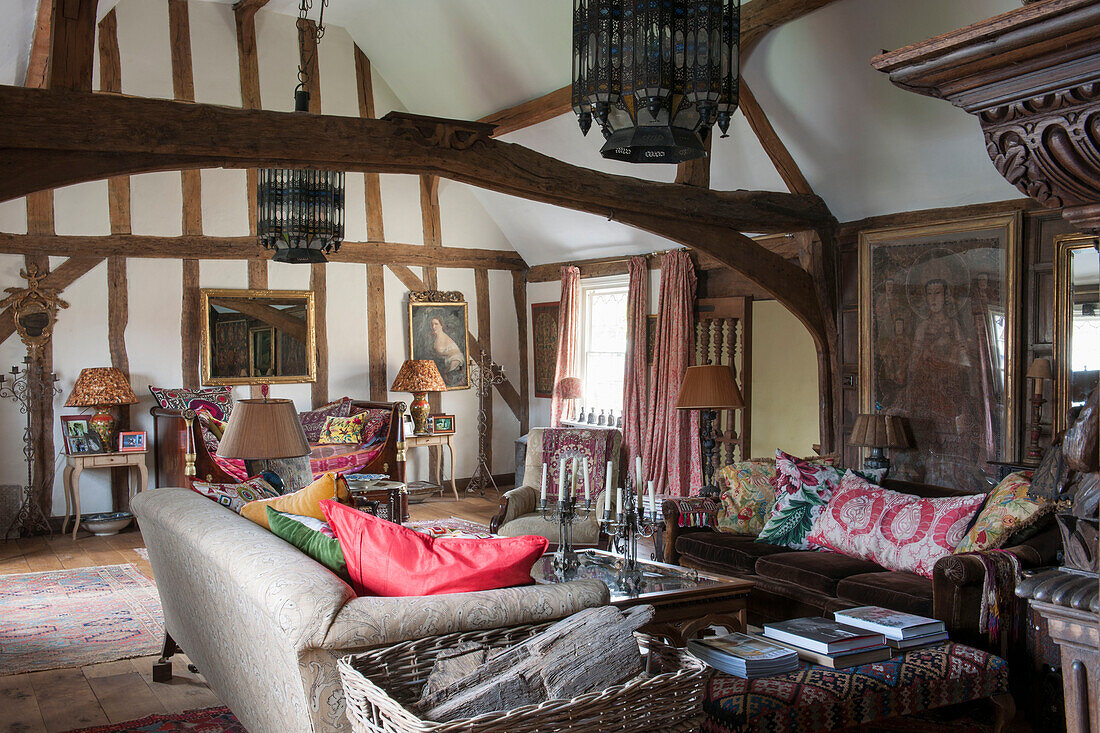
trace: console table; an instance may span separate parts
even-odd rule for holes
[[[130,488],[129,493],[130,497],[147,488],[148,476],[145,460],[146,451],[134,451],[131,452],[70,454],[66,456],[66,465],[63,472],[63,480],[66,503],[66,515],[62,530],[65,533],[70,518],[75,511],[75,520],[72,535],[75,540],[81,519],[79,480],[81,473],[87,468],[108,468],[129,467]],[[135,486],[134,475],[136,469],[137,481]]]
[[[449,483],[456,501],[459,499],[454,476],[455,471],[453,442],[454,434],[419,434],[413,433],[405,436],[406,449],[418,447],[437,446],[446,446],[449,453],[451,470]],[[443,480],[443,453],[441,449],[438,453],[438,470],[441,484]],[[440,494],[443,495],[443,487],[440,485]]]

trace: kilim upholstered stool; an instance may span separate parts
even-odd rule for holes
[[[798,672],[750,680],[718,674],[709,682],[703,704],[706,715],[703,733],[738,733],[752,731],[772,733],[813,733],[836,730],[964,702],[990,698],[997,707],[996,731],[1000,731],[1013,716],[1016,708],[1008,692],[1008,664],[1001,658],[964,645],[948,642],[938,646],[908,652],[886,661],[838,670],[803,662]]]

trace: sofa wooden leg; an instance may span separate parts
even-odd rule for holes
[[[166,631],[162,651],[162,655],[153,666],[152,674],[154,682],[163,683],[170,682],[173,676],[170,658],[179,651],[179,647],[169,634]]]
[[[1007,693],[991,696],[991,700],[995,706],[995,710],[994,733],[1001,733],[1007,730],[1009,724],[1015,716],[1016,708],[1013,697]]]

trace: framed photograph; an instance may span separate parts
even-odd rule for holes
[[[454,424],[455,416],[450,414],[429,415],[429,425],[430,429],[433,434],[453,434],[455,430]]]
[[[409,300],[409,331],[410,359],[427,359],[435,362],[449,390],[469,389],[468,348],[467,342],[468,324],[467,303],[459,301],[451,302],[425,302]]]
[[[558,346],[559,316],[559,301],[531,304],[531,311],[533,342],[534,396],[541,398],[552,398]]]
[[[118,438],[119,442],[118,449],[119,452],[141,452],[146,450],[146,431],[130,431],[128,432],[120,432]]]
[[[1020,214],[1015,213],[860,233],[860,261],[861,411],[872,412],[878,408],[901,417],[909,432],[910,445],[905,449],[890,449],[893,476],[906,480],[985,492],[996,480],[996,472],[988,461],[1015,460],[1017,450],[1014,413],[1017,288]]]
[[[275,330],[272,326],[251,328],[249,334],[249,372],[251,377],[276,377],[276,353]]]
[[[64,439],[66,454],[104,453],[105,449],[99,436],[90,426],[90,418],[85,415],[66,415],[61,417],[62,433]]]

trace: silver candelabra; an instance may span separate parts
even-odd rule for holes
[[[47,518],[37,499],[38,492],[33,479],[33,468],[37,452],[38,436],[32,427],[32,409],[37,394],[40,399],[52,399],[62,391],[56,384],[58,377],[52,373],[47,374],[29,355],[23,359],[24,367],[12,366],[10,375],[0,374],[0,399],[10,399],[17,404],[21,413],[26,416],[23,438],[23,452],[27,466],[27,483],[23,491],[23,500],[17,513],[0,537],[5,537],[17,526],[21,534],[31,534],[38,529],[53,534]],[[42,426],[42,429],[49,429],[53,426]]]
[[[631,491],[625,492],[615,514],[610,511],[604,511],[603,524],[610,538],[609,549],[625,558],[622,581],[625,588],[632,594],[641,593],[644,589],[644,582],[637,558],[639,537],[650,538],[654,535],[659,520],[655,505],[650,513],[638,505],[638,495]]]
[[[578,565],[577,555],[573,544],[572,533],[573,524],[591,516],[595,509],[590,495],[586,496],[582,504],[576,495],[578,466],[573,465],[571,480],[567,482],[563,463],[559,476],[559,497],[557,502],[548,502],[545,495],[540,498],[539,511],[545,521],[557,521],[559,533],[558,549],[554,554],[552,565],[555,571],[562,573],[575,569]]]

